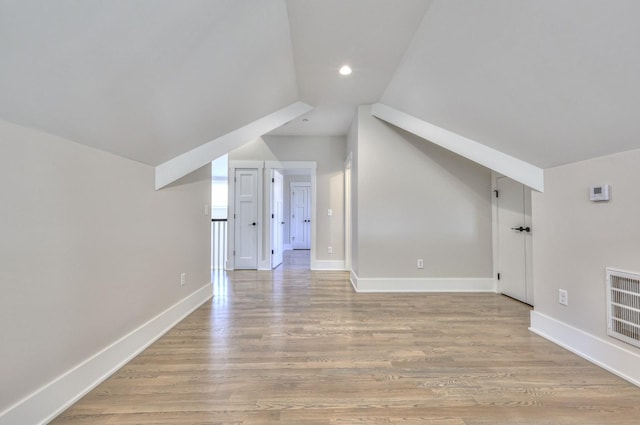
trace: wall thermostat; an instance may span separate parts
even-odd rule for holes
[[[604,201],[610,201],[610,185],[606,184],[607,185],[600,185],[590,186],[590,200],[595,202]]]

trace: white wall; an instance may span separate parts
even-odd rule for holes
[[[204,206],[210,203],[210,170],[206,167],[159,192],[154,191],[154,168],[52,136],[0,121],[0,179],[2,183],[2,206],[0,210],[0,284],[3,292],[0,298],[0,412],[90,357],[210,282],[210,218],[204,215]],[[187,272],[187,285],[179,286],[181,272]]]
[[[317,221],[316,246],[316,256],[318,260],[344,261],[344,172],[343,167],[345,156],[346,138],[334,136],[315,136],[305,137],[283,136],[264,136],[241,147],[229,153],[229,161],[248,160],[281,161],[316,161],[317,165],[316,174],[316,217]],[[327,246],[333,246],[333,254],[327,254]],[[333,211],[333,215],[329,217],[326,212],[330,207]]]
[[[357,216],[358,278],[468,278],[492,279],[491,175],[489,170],[388,124],[371,116],[369,106],[361,106],[358,113],[357,154]],[[424,269],[420,270],[416,268],[416,259],[424,259]]]
[[[640,215],[640,166],[640,149],[623,153],[565,165],[545,170],[545,193],[532,193],[533,223],[535,231],[533,238],[535,311],[594,336],[639,354],[640,350],[606,336],[606,308],[605,267],[612,267],[640,273],[640,227],[637,222]],[[612,185],[612,201],[596,203],[589,201],[588,192],[589,186],[603,183]],[[558,304],[558,292],[561,288],[568,291],[569,306]]]

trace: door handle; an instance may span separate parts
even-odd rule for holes
[[[522,232],[524,231],[529,232],[531,231],[531,228],[529,226],[525,227],[522,226],[518,227],[513,227],[510,229],[515,230]]]

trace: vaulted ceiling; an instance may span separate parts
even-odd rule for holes
[[[640,2],[633,0],[511,0],[110,0],[0,0],[0,118],[155,166],[300,100],[316,109],[271,133],[285,135],[346,134],[357,105],[380,102],[543,168],[600,155],[640,147],[640,120],[636,117],[640,104]],[[346,62],[355,70],[350,77],[339,76],[336,70]]]

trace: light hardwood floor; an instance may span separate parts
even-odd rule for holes
[[[445,425],[498,424],[640,424],[640,389],[527,331],[530,307],[496,294],[355,294],[346,273],[280,269],[274,272],[239,271],[217,277],[214,297],[114,375],[57,418],[53,424],[273,424],[364,425],[385,424],[406,425],[429,424]]]
[[[278,271],[289,270],[287,271],[298,270],[310,270],[310,250],[288,250],[283,252],[283,264],[276,270]]]

